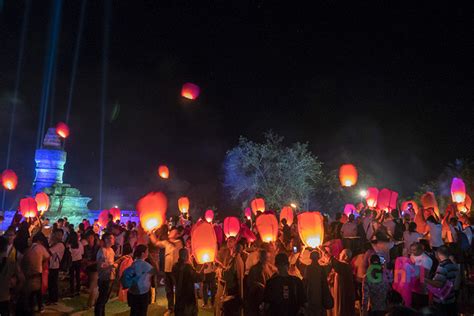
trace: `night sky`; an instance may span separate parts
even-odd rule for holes
[[[254,140],[262,140],[264,132],[270,129],[284,137],[288,144],[295,141],[308,142],[311,150],[325,163],[325,170],[336,169],[341,163],[352,162],[373,174],[379,184],[409,195],[423,183],[435,178],[446,164],[458,158],[471,158],[473,153],[473,58],[474,52],[472,6],[458,7],[435,3],[372,1],[349,2],[337,1],[314,1],[311,6],[289,1],[160,1],[137,1],[115,0],[113,4],[111,23],[105,140],[104,208],[117,204],[123,208],[132,207],[141,195],[151,190],[165,190],[172,196],[182,193],[204,205],[215,205],[225,209],[229,204],[222,189],[222,164],[226,151],[236,145],[240,134]],[[68,161],[64,179],[90,197],[98,197],[100,106],[101,102],[104,1],[88,1],[70,124],[71,136],[67,143]],[[11,166],[20,176],[19,190],[8,195],[8,207],[29,191],[34,175],[34,155],[48,26],[51,15],[51,1],[34,1],[28,30],[19,93],[23,103],[18,107]],[[52,122],[64,121],[81,1],[64,1],[53,104]],[[14,86],[24,0],[6,0],[0,14],[0,95],[11,94]],[[0,166],[4,167],[10,110],[9,103],[2,101],[0,105]],[[185,102],[180,96],[181,84],[190,81],[201,86],[201,95],[196,102]],[[157,166],[162,163],[170,166],[173,178],[165,185],[156,175]],[[95,199],[89,206],[96,209],[99,205]],[[112,113],[119,108],[118,116],[112,119]]]

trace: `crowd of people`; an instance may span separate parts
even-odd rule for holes
[[[250,231],[256,238],[251,240],[243,233],[226,238],[218,220],[213,224],[217,235],[218,251],[214,262],[199,265],[192,256],[191,241],[192,219],[186,216],[174,217],[161,227],[153,231],[145,231],[139,223],[114,221],[111,215],[105,227],[85,219],[76,226],[63,217],[51,224],[47,218],[24,219],[18,214],[0,239],[0,282],[6,286],[0,287],[0,315],[30,315],[44,310],[44,304],[56,304],[60,298],[77,296],[82,292],[88,295],[88,308],[94,308],[95,315],[105,315],[105,306],[111,296],[117,296],[120,301],[127,302],[131,309],[130,315],[146,315],[149,304],[157,300],[157,288],[164,285],[167,302],[167,314],[184,315],[198,315],[198,298],[202,299],[202,308],[213,309],[215,315],[341,315],[346,316],[357,315],[457,315],[462,286],[471,276],[474,255],[473,246],[473,223],[468,215],[458,212],[453,205],[448,206],[442,218],[434,209],[422,209],[416,213],[411,204],[406,211],[393,210],[389,212],[363,207],[349,215],[338,213],[332,218],[325,216],[323,244],[314,249],[305,247],[300,238],[296,216],[290,226],[284,218],[281,222],[277,241],[268,243],[261,241],[252,219],[242,219],[241,232]],[[69,283],[66,291],[61,286],[67,279]]]

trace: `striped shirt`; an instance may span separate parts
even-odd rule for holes
[[[447,259],[441,262],[440,262],[438,266],[433,280],[440,281],[444,283],[449,280],[454,284],[458,273],[458,267],[451,260]],[[454,287],[450,294],[443,300],[442,300],[434,295],[432,300],[436,303],[443,304],[450,304],[455,302],[455,298]]]

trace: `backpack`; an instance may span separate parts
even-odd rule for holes
[[[64,272],[70,271],[69,270],[72,264],[72,256],[70,251],[68,247],[65,246],[64,254],[60,262],[60,264],[59,269]]]
[[[120,280],[121,284],[123,289],[129,289],[135,283],[135,279],[136,275],[133,266],[131,266],[124,270],[124,271]]]

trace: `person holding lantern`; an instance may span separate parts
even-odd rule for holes
[[[198,312],[194,284],[202,280],[201,276],[196,272],[194,268],[189,262],[189,251],[185,248],[181,248],[179,251],[179,257],[177,262],[173,266],[172,273],[176,288],[176,303],[174,313],[177,316],[197,316]]]
[[[308,300],[308,305],[305,311],[305,315],[310,316],[321,316],[326,315],[326,311],[334,307],[334,300],[330,292],[327,280],[327,275],[323,267],[319,263],[320,255],[318,251],[312,251],[310,254],[311,264],[306,269],[303,281],[305,289],[306,296]]]
[[[259,258],[257,263],[251,267],[246,280],[246,287],[247,291],[246,300],[247,306],[246,311],[246,315],[252,316],[260,314],[260,306],[263,301],[263,295],[266,283],[268,279],[272,276],[273,272],[270,268],[268,264],[268,253],[266,249],[262,249],[257,251]]]

